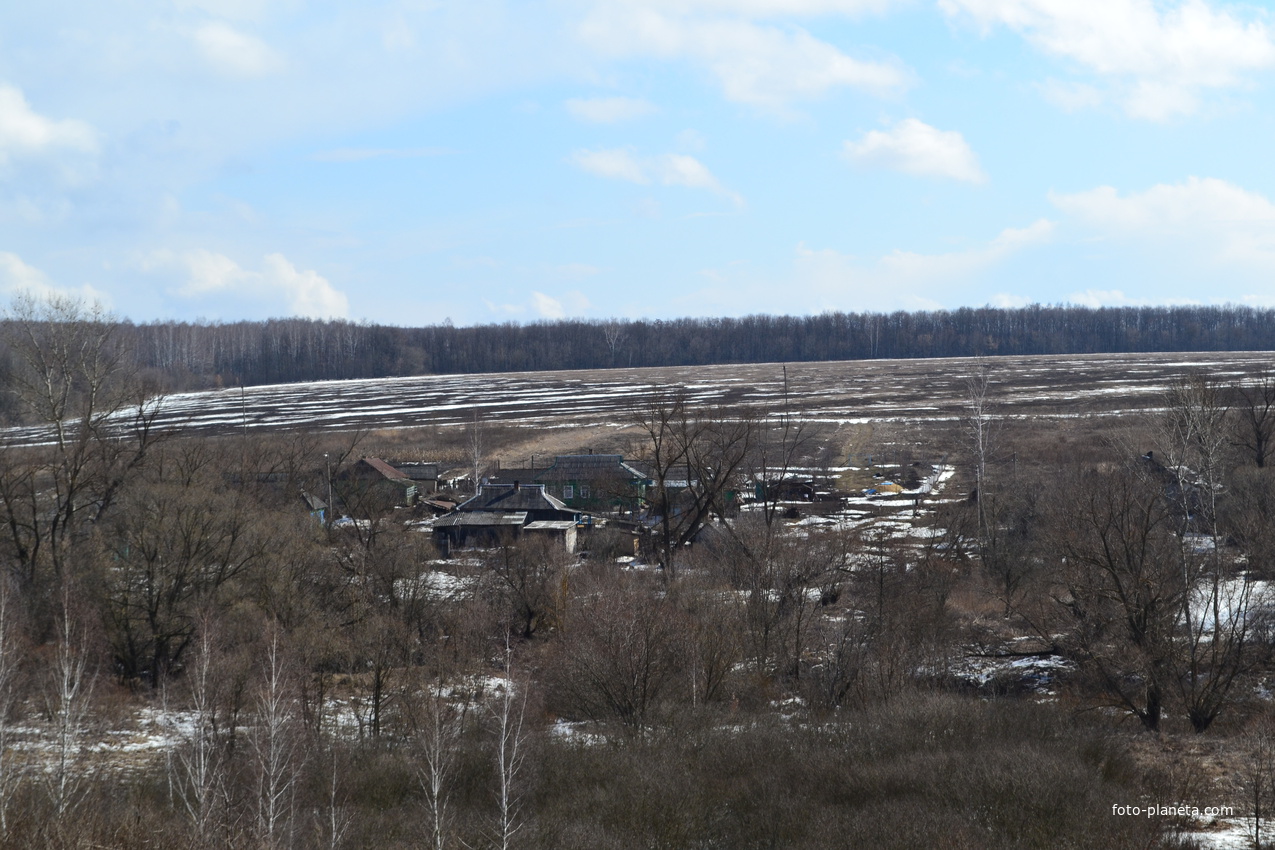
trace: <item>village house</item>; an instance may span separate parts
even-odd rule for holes
[[[576,549],[576,530],[581,514],[546,492],[544,485],[516,483],[509,484],[482,484],[477,495],[457,506],[456,510],[434,521],[433,530],[435,542],[440,552],[446,557],[453,549],[471,546],[494,546],[526,534],[545,535],[560,540],[569,552]]]
[[[417,484],[400,470],[377,458],[365,457],[333,477],[333,493],[344,506],[347,513],[356,514],[387,511],[397,506],[410,505],[415,503],[418,491]]]
[[[636,509],[643,499],[648,478],[642,471],[625,462],[622,455],[613,454],[556,455],[552,464],[544,468],[498,469],[490,473],[487,480],[492,483],[509,484],[524,482],[544,485],[546,491],[569,507],[585,511],[606,512],[617,512]]]

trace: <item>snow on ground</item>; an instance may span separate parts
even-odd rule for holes
[[[1192,621],[1195,627],[1206,634],[1214,631],[1220,616],[1224,630],[1230,624],[1238,625],[1243,620],[1252,623],[1259,619],[1269,619],[1272,615],[1272,607],[1275,603],[1275,596],[1270,582],[1261,580],[1250,580],[1246,577],[1242,576],[1218,582],[1214,599],[1214,584],[1210,581],[1203,581],[1193,591],[1190,608]]]
[[[970,654],[956,661],[950,666],[949,671],[954,677],[981,689],[999,686],[1032,691],[1038,694],[1051,694],[1059,678],[1074,669],[1074,663],[1060,656],[989,657],[984,655]]]
[[[1207,829],[1189,829],[1179,834],[1178,839],[1184,842],[1191,841],[1208,850],[1250,850],[1253,846],[1253,818],[1227,818],[1216,822]],[[1275,838],[1275,829],[1265,825],[1262,831],[1263,845]]]
[[[951,421],[962,416],[968,396],[965,378],[979,364],[967,358],[789,364],[787,383],[780,364],[758,364],[560,372],[447,375],[317,382],[172,394],[160,400],[159,426],[206,430],[311,428],[337,431],[364,428],[392,429],[428,425],[466,425],[478,410],[484,420],[541,425],[597,426],[627,422],[636,406],[673,386],[684,386],[691,400],[708,404],[744,404],[774,415],[783,404],[809,422]],[[1247,375],[1270,367],[1270,355],[1261,351],[1194,355],[1190,360],[1159,354],[1097,355],[991,358],[998,415],[1008,418],[1089,416],[1143,410],[1158,402],[1174,378],[1187,369],[1201,369],[1217,375]],[[8,435],[17,440],[39,442],[39,430],[12,431]]]

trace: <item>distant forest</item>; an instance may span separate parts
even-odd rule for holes
[[[225,323],[160,322],[122,325],[143,370],[153,370],[172,390],[330,379],[369,378],[433,374],[702,365],[722,363],[787,362],[933,357],[1181,351],[1275,350],[1275,310],[1236,306],[1195,306],[1100,308],[1036,305],[1017,309],[965,308],[949,311],[877,313],[830,313],[804,317],[759,315],[740,318],[691,318],[672,320],[568,320],[459,327],[448,324],[411,328],[336,321],[296,319]]]

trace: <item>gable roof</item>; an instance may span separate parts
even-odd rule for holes
[[[510,467],[493,470],[485,476],[485,480],[491,484],[511,484],[517,482],[535,482],[546,470],[542,468],[522,467]]]
[[[610,479],[632,481],[647,478],[640,471],[625,463],[622,455],[614,454],[590,454],[557,456],[553,465],[536,476],[537,481],[580,481]]]
[[[506,513],[483,511],[464,513],[457,511],[435,520],[433,524],[434,529],[467,527],[472,528],[507,527],[517,528],[523,526],[527,517],[527,511]]]
[[[544,485],[485,484],[480,486],[479,493],[457,507],[457,511],[490,511],[503,512],[541,510],[550,510],[574,513],[564,503],[546,493]]]
[[[367,457],[363,457],[360,462],[366,464],[386,478],[392,480],[403,480],[409,478],[404,473],[384,461],[377,458]]]

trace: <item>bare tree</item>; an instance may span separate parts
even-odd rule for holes
[[[122,496],[124,507],[99,535],[111,567],[104,572],[109,633],[120,674],[125,681],[142,681],[158,689],[171,670],[179,669],[183,655],[195,637],[197,610],[211,604],[219,590],[265,558],[270,547],[270,537],[259,533],[260,508],[238,491],[227,491],[220,476],[202,476],[188,484],[149,476]]]
[[[623,346],[626,339],[626,335],[623,323],[613,319],[603,323],[602,327],[604,338],[610,358],[611,366],[617,365],[618,355]]]
[[[726,562],[731,583],[743,593],[744,634],[752,657],[760,672],[773,672],[795,679],[801,676],[801,662],[816,612],[826,591],[830,592],[840,580],[840,569],[846,566],[843,543],[830,535],[802,537],[783,535],[756,518],[751,521],[742,516],[734,525],[732,546],[721,548],[720,559]]]
[[[1157,488],[1126,469],[1111,475],[1090,474],[1073,481],[1058,499],[1059,512],[1054,521],[1054,547],[1063,558],[1063,572],[1055,596],[1070,624],[1063,645],[1110,699],[1136,716],[1148,731],[1158,731],[1166,699],[1172,691],[1174,639],[1188,592],[1176,555],[1179,544],[1173,534],[1173,519]]]
[[[783,369],[783,393],[778,416],[758,422],[758,435],[752,478],[757,485],[766,527],[772,528],[780,511],[780,491],[792,472],[810,436],[803,420],[791,410],[787,365]]]
[[[14,762],[11,746],[11,727],[12,715],[19,700],[17,690],[21,658],[19,653],[17,623],[18,607],[14,602],[10,579],[0,574],[0,841],[8,834],[9,825],[8,816],[9,807],[19,783],[20,775],[18,767]]]
[[[425,693],[422,703],[422,714],[417,725],[417,741],[421,757],[417,769],[417,779],[424,793],[430,832],[428,843],[435,850],[444,850],[452,844],[452,829],[450,821],[450,785],[454,773],[469,705],[467,694],[456,694],[445,680],[440,666],[433,678],[425,683]]]
[[[298,772],[304,757],[299,739],[295,706],[296,701],[277,627],[272,626],[269,631],[262,661],[262,676],[256,700],[255,727],[250,740],[256,777],[256,797],[255,818],[258,836],[267,849],[291,845]]]
[[[1230,412],[1223,386],[1198,373],[1172,383],[1163,420],[1161,443],[1173,479],[1166,491],[1173,496],[1178,520],[1178,558],[1185,588],[1179,625],[1175,638],[1181,670],[1175,681],[1194,729],[1199,733],[1208,728],[1224,706],[1235,683],[1246,666],[1254,604],[1252,585],[1240,578],[1231,578],[1223,558],[1224,541],[1221,533],[1219,504],[1231,434]]]
[[[475,406],[472,410],[472,416],[468,428],[468,458],[470,462],[473,488],[475,495],[479,492],[483,468],[484,450],[484,430],[479,408]]]
[[[1275,729],[1269,716],[1260,717],[1245,737],[1251,748],[1246,766],[1242,773],[1242,780],[1252,810],[1253,847],[1258,850],[1271,846],[1263,841],[1263,837],[1271,819],[1270,810],[1275,804]]]
[[[87,632],[76,609],[71,589],[68,584],[62,588],[58,628],[48,675],[45,698],[46,710],[52,726],[53,744],[49,767],[44,776],[44,782],[59,829],[68,824],[70,817],[83,800],[87,775],[84,762],[85,754],[82,742],[85,723],[89,715],[96,677],[90,669]]]
[[[984,506],[988,487],[988,466],[994,449],[995,435],[998,422],[993,412],[992,383],[993,369],[988,361],[980,359],[974,372],[966,378],[967,401],[965,423],[974,463],[976,497],[978,508],[978,526],[980,539],[986,535],[987,518]]]
[[[20,296],[2,326],[5,344],[13,361],[8,377],[17,405],[17,423],[35,430],[8,432],[0,449],[0,526],[24,582],[31,587],[46,569],[55,581],[65,574],[71,542],[108,512],[122,486],[139,467],[161,435],[154,426],[158,405],[139,383],[118,334],[119,324],[99,306],[86,307],[74,299],[54,298],[43,301]]]
[[[507,607],[511,630],[523,639],[530,639],[546,626],[551,627],[555,624],[564,601],[561,597],[563,576],[572,559],[564,547],[555,540],[524,538],[520,540],[505,540],[501,546],[488,552],[484,560],[488,569],[487,576]]]
[[[1236,406],[1235,443],[1249,454],[1257,467],[1265,467],[1275,448],[1275,374],[1265,373],[1251,383],[1236,385],[1235,390],[1238,400]]]
[[[213,838],[217,809],[227,793],[225,755],[219,728],[218,697],[215,665],[217,652],[213,623],[206,617],[200,625],[191,662],[186,671],[185,679],[189,686],[191,723],[182,743],[175,752],[176,764],[169,770],[180,805],[201,844],[208,844]]]
[[[668,693],[682,665],[684,631],[679,625],[676,609],[667,597],[652,595],[649,590],[627,586],[627,581],[617,581],[616,586],[576,596],[557,644],[557,662],[554,669],[556,687],[572,711],[596,721],[616,720],[638,733],[644,733]]]
[[[528,694],[527,683],[513,680],[512,651],[506,637],[505,662],[506,681],[490,712],[496,737],[497,790],[496,794],[497,812],[495,843],[502,850],[509,850],[526,825],[523,814],[522,787],[524,764],[528,754],[529,736],[525,726]]]
[[[740,476],[753,450],[757,432],[755,419],[749,411],[697,408],[691,402],[684,388],[652,393],[634,416],[643,440],[638,452],[651,473],[647,497],[648,513],[656,520],[655,547],[661,564],[674,576],[677,551],[692,541],[712,517],[724,517],[740,483]]]

